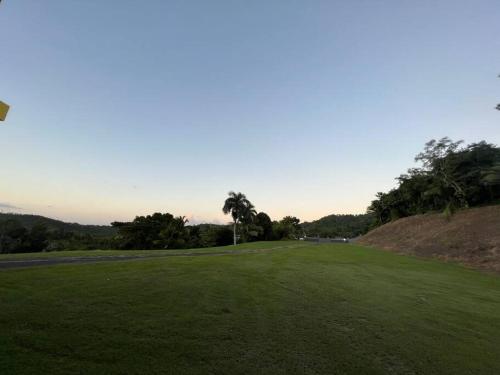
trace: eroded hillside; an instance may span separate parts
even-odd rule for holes
[[[442,259],[458,261],[466,265],[500,272],[500,205],[461,210],[448,219],[442,214],[433,214],[417,215],[401,219],[384,225],[364,235],[358,242],[362,244],[413,255],[429,257],[437,257]]]

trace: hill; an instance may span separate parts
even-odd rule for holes
[[[0,222],[11,220],[15,220],[25,227],[29,229],[38,224],[42,224],[46,226],[49,231],[61,230],[67,232],[71,232],[82,235],[90,235],[96,237],[112,237],[117,233],[117,229],[111,226],[101,225],[84,225],[76,223],[67,223],[59,220],[53,219],[38,215],[30,215],[10,213],[0,213]]]
[[[353,238],[368,232],[368,231],[374,220],[372,214],[350,215],[337,215],[333,214],[324,217],[318,220],[301,224],[301,226],[307,236],[336,237],[340,237]]]
[[[500,272],[500,205],[496,205],[463,210],[459,211],[448,219],[442,214],[433,214],[417,215],[400,219],[377,228],[360,238],[359,243],[402,253],[428,257],[437,257],[442,259],[458,261],[470,266],[492,270]]]

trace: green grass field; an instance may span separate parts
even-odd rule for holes
[[[298,242],[279,242],[202,250],[206,252],[230,252],[222,256],[164,257],[129,261],[0,270],[0,374],[315,374],[500,374],[500,277],[466,269],[457,265],[413,258],[351,245],[311,245]],[[5,255],[0,260],[13,258]]]

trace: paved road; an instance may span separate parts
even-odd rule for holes
[[[66,257],[43,259],[32,259],[12,260],[0,261],[0,269],[22,268],[26,267],[41,266],[46,266],[60,264],[70,264],[74,263],[78,264],[85,263],[92,263],[110,261],[119,261],[137,259],[151,258],[152,256],[105,256],[101,257]]]
[[[0,270],[5,269],[22,268],[40,266],[46,266],[62,264],[81,264],[114,261],[125,261],[157,258],[174,257],[214,256],[232,255],[236,254],[255,253],[266,252],[281,249],[289,249],[304,246],[291,245],[293,246],[281,246],[272,248],[260,249],[247,249],[219,252],[214,252],[210,253],[204,252],[181,253],[153,255],[132,255],[110,256],[84,257],[62,257],[30,259],[8,260],[0,261]]]

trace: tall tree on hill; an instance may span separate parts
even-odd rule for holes
[[[224,205],[222,210],[224,214],[231,214],[233,221],[233,242],[236,246],[237,238],[237,224],[241,222],[247,223],[251,221],[256,212],[253,205],[251,203],[246,197],[245,195],[240,192],[236,193],[233,190],[228,193],[229,197],[225,201]]]
[[[450,162],[454,159],[451,157],[461,151],[460,146],[463,142],[462,140],[454,142],[446,136],[438,141],[433,139],[425,144],[424,151],[420,153],[415,157],[415,161],[421,161],[425,170],[434,174],[437,178],[444,186],[452,189],[454,193],[454,197],[461,207],[468,207],[467,198],[463,187],[455,177],[454,169],[455,165]]]
[[[434,140],[427,143],[423,152],[416,156],[416,160],[422,162],[422,168],[412,168],[406,173],[397,178],[399,183],[397,187],[386,193],[378,193],[368,210],[374,214],[379,225],[399,218],[431,211],[444,210],[444,215],[449,215],[457,208],[463,208],[500,202],[500,148],[484,141],[470,144],[465,147],[458,147],[462,142],[453,142],[448,138],[444,138],[438,141]]]

